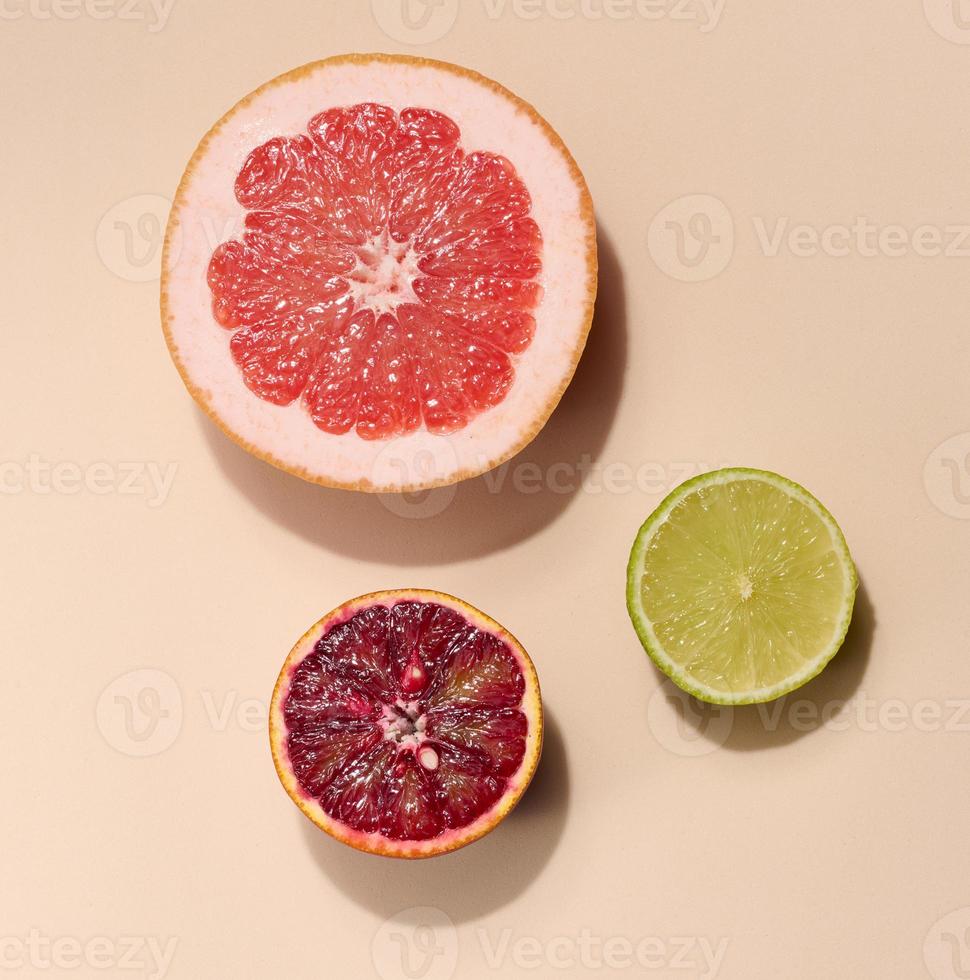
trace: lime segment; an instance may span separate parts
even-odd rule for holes
[[[705,701],[721,704],[739,704],[767,701],[793,690],[819,673],[841,646],[850,622],[857,583],[856,572],[841,530],[826,509],[804,488],[774,473],[734,467],[705,474],[680,486],[668,496],[641,527],[632,551],[628,571],[627,604],[635,629],[650,656],[680,687]]]

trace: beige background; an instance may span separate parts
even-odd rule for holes
[[[728,0],[713,14],[691,0],[540,5],[478,0],[434,8],[424,35],[403,32],[399,4],[359,2],[176,2],[160,14],[132,0],[6,0],[0,22],[3,259],[2,442],[3,640],[0,974],[196,978],[635,976],[740,980],[965,978],[970,967],[968,817],[970,444],[967,386],[970,225],[970,23],[945,1]],[[157,316],[158,222],[196,140],[231,103],[269,77],[309,60],[349,50],[409,51],[464,63],[498,79],[539,107],[573,149],[595,196],[602,236],[601,302],[587,353],[567,397],[540,439],[498,478],[402,505],[310,487],[248,458],[214,431],[186,396],[165,351]],[[286,650],[308,624],[347,596],[396,585],[430,586],[467,597],[518,633],[538,665],[550,718],[547,755],[524,804],[497,833],[459,854],[417,865],[381,861],[345,849],[310,828],[278,787],[264,736],[265,703]],[[813,489],[842,523],[864,583],[849,643],[823,676],[779,706],[706,714],[665,688],[640,649],[624,610],[624,564],[635,530],[668,488],[698,470],[728,463],[774,468]],[[175,951],[165,970],[153,967],[149,939]],[[536,474],[574,492],[531,491]],[[724,958],[707,968],[703,950],[720,946]],[[437,908],[386,923],[402,909]]]

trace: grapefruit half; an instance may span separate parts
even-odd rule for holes
[[[272,753],[278,775],[291,800],[322,830],[354,848],[394,858],[424,858],[455,850],[490,832],[518,802],[535,772],[542,745],[543,720],[539,686],[534,664],[517,640],[496,622],[458,598],[426,590],[378,592],[351,600],[325,616],[298,641],[284,663],[272,696],[269,727]]]
[[[347,55],[310,64],[273,79],[239,102],[208,132],[193,155],[175,195],[165,241],[161,288],[162,321],[169,350],[188,389],[209,416],[235,441],[264,460],[315,483],[369,491],[411,491],[447,484],[485,472],[516,453],[535,437],[554,409],[576,369],[592,320],[597,268],[593,209],[585,181],[561,139],[536,110],[500,85],[472,71],[442,62],[397,55]]]

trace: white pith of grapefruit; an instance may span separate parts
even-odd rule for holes
[[[368,491],[409,491],[457,482],[498,465],[528,444],[543,426],[572,378],[590,327],[596,288],[596,242],[592,205],[584,179],[561,139],[533,108],[491,80],[457,66],[405,56],[351,55],[313,63],[272,80],[238,103],[207,134],[193,156],[178,189],[167,230],[162,279],[162,318],[169,349],[188,389],[210,417],[237,443],[270,463],[315,483]],[[323,110],[373,103],[399,114],[412,107],[444,114],[458,126],[464,154],[493,154],[508,160],[531,199],[528,217],[539,227],[541,270],[532,278],[542,296],[528,311],[535,319],[534,334],[524,350],[503,354],[511,366],[509,386],[470,413],[466,424],[445,432],[429,430],[428,424],[385,438],[362,438],[354,428],[338,433],[320,428],[299,398],[281,405],[254,394],[229,350],[231,333],[216,321],[207,273],[216,248],[243,235],[248,210],[236,198],[234,183],[253,151],[276,137],[298,137]],[[400,288],[409,301],[414,258],[403,246],[397,259],[405,273],[398,285],[394,267],[378,255],[363,285],[354,284],[354,303],[394,314],[387,290]]]

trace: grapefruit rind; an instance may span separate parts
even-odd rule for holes
[[[543,714],[538,677],[531,659],[516,638],[503,627],[478,609],[451,595],[431,590],[409,589],[375,592],[350,600],[330,612],[311,627],[294,646],[284,663],[273,691],[269,716],[269,738],[275,769],[286,792],[308,819],[330,836],[358,850],[383,856],[410,859],[431,857],[457,850],[479,839],[495,828],[516,805],[532,780],[541,754],[543,735]],[[376,833],[363,833],[333,818],[299,785],[289,761],[284,707],[292,678],[298,666],[313,650],[320,637],[362,610],[384,603],[391,605],[404,601],[433,602],[456,611],[479,630],[492,634],[505,643],[517,659],[525,681],[525,690],[520,708],[528,723],[525,751],[521,764],[496,803],[467,826],[446,832],[432,839],[420,841],[397,841]]]
[[[643,647],[655,665],[681,689],[702,701],[718,705],[733,706],[771,701],[801,687],[820,673],[840,649],[850,626],[858,583],[858,575],[841,529],[829,511],[804,487],[774,472],[744,467],[733,467],[702,474],[683,483],[668,494],[642,525],[632,548],[627,570],[626,604],[633,625]],[[646,550],[652,538],[676,506],[686,497],[705,487],[734,481],[751,479],[764,481],[800,501],[816,514],[829,531],[835,551],[841,559],[848,584],[844,592],[843,601],[831,639],[801,671],[770,687],[729,693],[700,684],[685,672],[664,649],[640,600]]]
[[[274,78],[237,103],[211,128],[194,152],[177,189],[167,227],[162,257],[161,316],[168,349],[185,385],[199,406],[229,438],[257,457],[298,477],[323,485],[370,492],[412,492],[455,483],[496,467],[526,447],[545,425],[575,373],[592,322],[597,280],[596,232],[591,198],[582,173],[559,136],[533,107],[497,83],[476,72],[449,63],[405,55],[351,54],[314,62]],[[205,272],[214,247],[238,231],[245,211],[233,195],[233,181],[251,149],[273,136],[301,132],[310,118],[329,105],[376,101],[399,110],[423,102],[455,119],[468,146],[508,157],[532,193],[535,218],[543,232],[543,299],[535,312],[537,323],[534,341],[516,362],[516,379],[505,400],[459,431],[440,437],[423,429],[384,443],[322,433],[303,412],[262,401],[248,391],[226,348],[227,338],[212,319]],[[413,462],[433,460],[431,471]]]

